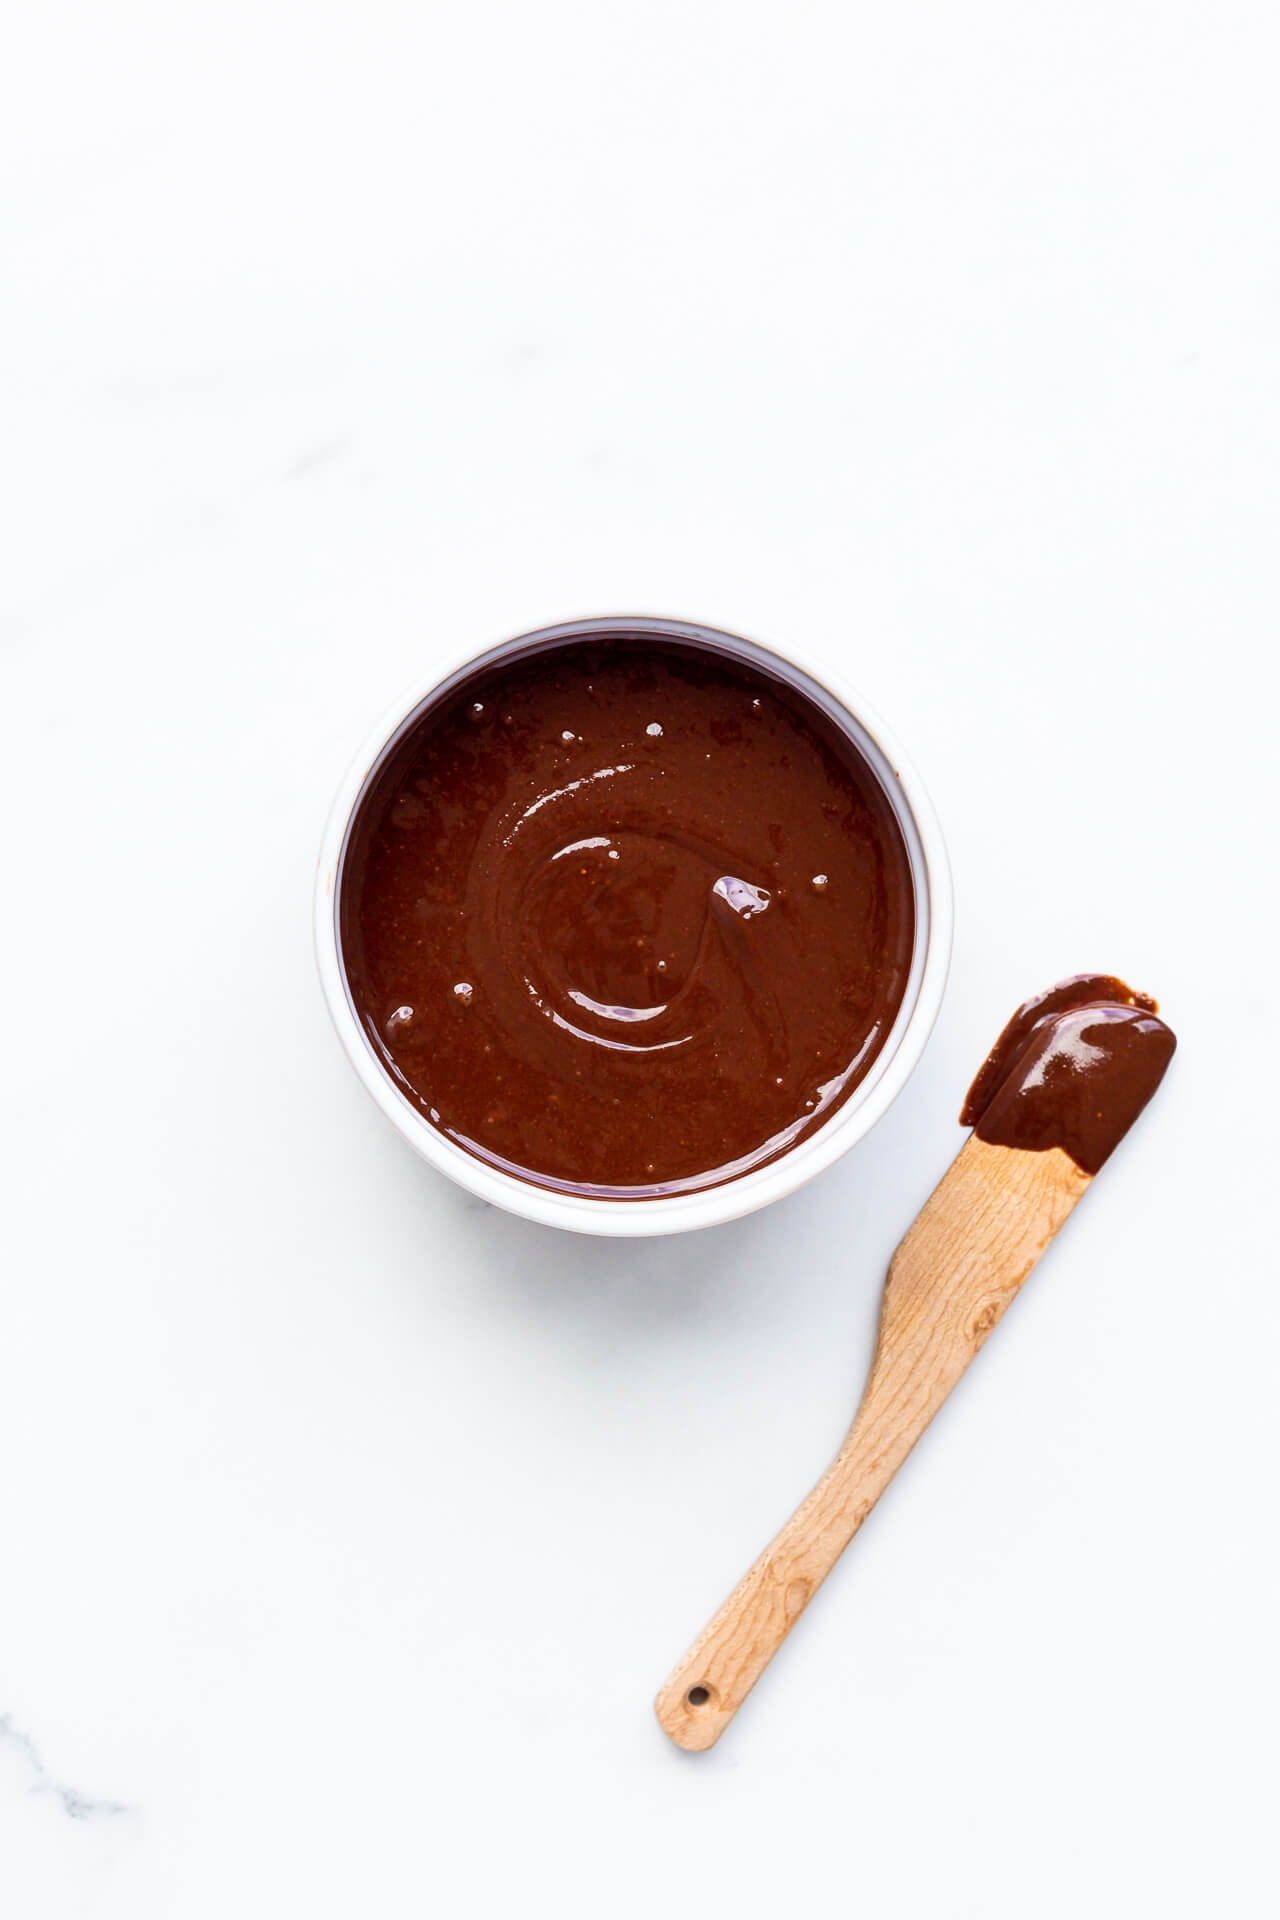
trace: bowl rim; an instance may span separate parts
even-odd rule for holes
[[[472,1194],[524,1218],[568,1231],[612,1237],[652,1237],[725,1224],[798,1190],[862,1140],[896,1098],[919,1062],[941,1006],[950,962],[953,925],[953,896],[949,861],[937,816],[919,774],[890,729],[830,662],[806,648],[778,645],[699,621],[652,614],[610,614],[559,621],[468,650],[416,681],[369,732],[339,785],[322,835],[314,895],[314,939],[321,988],[339,1041],[363,1085],[403,1138],[430,1164]],[[915,999],[902,1009],[869,1074],[827,1121],[777,1158],[727,1183],[677,1195],[627,1201],[558,1191],[506,1173],[451,1141],[399,1091],[372,1049],[350,999],[341,960],[337,916],[339,876],[348,830],[367,783],[387,754],[427,704],[480,668],[513,654],[607,631],[645,633],[707,645],[763,666],[804,692],[826,695],[819,702],[869,756],[904,831],[916,894],[917,929],[925,917],[924,943],[917,937],[908,985],[916,978]]]

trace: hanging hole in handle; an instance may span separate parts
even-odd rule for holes
[[[689,1689],[686,1695],[687,1704],[694,1709],[698,1709],[710,1704],[712,1697],[711,1691],[706,1685],[698,1684]]]

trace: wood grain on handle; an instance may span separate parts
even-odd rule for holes
[[[967,1142],[904,1238],[891,1263],[885,1285],[877,1343],[866,1389],[849,1434],[830,1467],[686,1655],[657,1697],[656,1712],[665,1731],[680,1747],[699,1751],[714,1744],[1083,1193],[1091,1181],[1060,1148],[1038,1153],[987,1144],[974,1136]]]

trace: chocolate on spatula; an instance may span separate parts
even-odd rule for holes
[[[715,1743],[1047,1247],[1157,1088],[1174,1052],[1175,1039],[1151,1000],[1110,976],[1082,974],[1026,1002],[1009,1022],[970,1090],[961,1118],[975,1130],[909,1230],[889,1265],[871,1373],[851,1428],[833,1463],[677,1667],[655,1701],[660,1724],[677,1745],[697,1751]]]

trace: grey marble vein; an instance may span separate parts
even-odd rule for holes
[[[50,1776],[33,1741],[27,1733],[15,1725],[9,1715],[0,1714],[0,1747],[6,1747],[15,1754],[28,1779],[28,1790],[34,1794],[42,1794],[54,1797],[69,1818],[82,1821],[120,1816],[132,1811],[122,1803],[90,1797],[56,1781]]]

